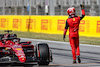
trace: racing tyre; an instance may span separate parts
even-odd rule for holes
[[[37,45],[36,51],[37,53],[36,54],[39,61],[38,60],[38,65],[48,65],[49,63],[49,48],[47,44],[45,43],[40,43],[38,44]]]

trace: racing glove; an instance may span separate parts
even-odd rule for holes
[[[64,29],[63,41],[64,40],[65,41],[67,29]]]
[[[82,14],[81,21],[83,17],[84,19],[85,14],[84,5],[80,4],[81,10],[82,10]]]
[[[82,4],[80,4],[81,9],[84,9],[84,5]]]

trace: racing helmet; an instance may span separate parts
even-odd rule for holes
[[[17,35],[16,34],[12,34],[9,36],[16,38],[17,38]]]
[[[69,15],[74,15],[75,13],[75,8],[73,7],[71,7],[67,9],[68,16]]]

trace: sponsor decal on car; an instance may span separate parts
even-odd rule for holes
[[[14,50],[22,50],[22,48],[17,48]]]

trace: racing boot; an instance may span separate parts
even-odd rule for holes
[[[78,63],[81,63],[81,60],[79,55],[78,58]]]
[[[76,60],[73,60],[73,64],[76,64],[77,63]]]

